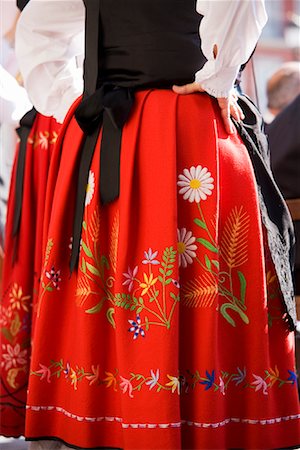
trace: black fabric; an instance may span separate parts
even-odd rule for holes
[[[22,11],[25,7],[29,1],[30,0],[17,0],[16,3],[18,8]]]
[[[275,118],[266,128],[266,132],[268,136],[271,154],[271,164],[274,176],[283,194],[286,199],[300,198],[300,95],[298,95],[295,100],[291,103],[279,114]]]
[[[266,128],[269,141],[271,157],[271,164],[275,179],[285,199],[293,199],[300,198],[300,95],[298,95],[282,112],[278,114],[272,122]],[[296,234],[296,268],[300,272],[300,221],[294,223]],[[300,284],[298,280],[297,287],[298,296],[300,292]]]
[[[174,84],[183,84],[194,81],[194,75],[204,64],[206,60],[201,50],[199,34],[199,25],[202,18],[196,11],[196,0],[164,0],[162,5],[162,0],[102,0],[100,9],[101,21],[101,31],[99,45],[101,52],[99,52],[99,85],[103,82],[109,82],[126,87],[170,87]]]
[[[15,200],[14,212],[13,225],[13,236],[15,237],[18,235],[20,226],[23,197],[24,176],[26,156],[27,141],[33,124],[37,114],[37,111],[33,108],[25,114],[20,121],[20,126],[17,130],[20,139],[20,143],[18,156],[16,170],[16,177]]]
[[[266,137],[263,130],[264,124],[261,115],[257,109],[251,107],[253,104],[247,96],[243,95],[239,97],[238,103],[245,115],[244,121],[240,123],[234,122],[237,129],[248,151],[253,167],[258,187],[259,186],[268,215],[269,219],[274,223],[279,231],[284,248],[290,262],[290,267],[294,267],[295,253],[295,239],[293,226],[286,206],[283,198],[274,180],[269,167],[269,151]],[[287,317],[291,329],[295,329],[295,324],[289,313]],[[270,249],[272,257],[272,251],[276,251],[276,249]]]

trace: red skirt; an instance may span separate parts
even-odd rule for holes
[[[179,96],[168,90],[151,90],[137,93],[134,108],[122,134],[120,198],[111,204],[101,207],[99,196],[100,135],[89,172],[78,270],[70,276],[69,263],[71,250],[76,188],[82,133],[72,115],[75,107],[71,110],[61,134],[61,141],[54,151],[46,199],[44,257],[37,311],[26,414],[26,437],[30,439],[57,438],[71,446],[83,448],[115,447],[126,449],[223,449],[227,448],[272,449],[300,444],[298,398],[294,354],[294,338],[283,319],[284,311],[273,266],[265,247],[254,174],[246,149],[237,135],[228,136],[224,130],[216,103],[206,94]]]
[[[38,114],[36,118],[29,136],[26,151],[26,157],[21,221],[19,234],[17,238],[12,236],[15,199],[17,150],[13,172],[8,205],[8,214],[6,231],[5,254],[3,272],[3,293],[0,306],[1,346],[1,381],[0,396],[1,413],[0,432],[6,436],[24,436],[26,395],[28,383],[30,350],[32,334],[32,310],[35,306],[40,278],[42,259],[42,236],[47,178],[52,152],[57,139],[60,126],[55,120]]]

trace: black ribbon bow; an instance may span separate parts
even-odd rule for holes
[[[73,272],[78,260],[86,191],[90,166],[101,127],[103,126],[100,156],[100,198],[103,205],[111,202],[118,198],[120,187],[120,156],[122,129],[129,116],[133,102],[133,90],[129,88],[118,87],[110,84],[104,84],[92,94],[85,97],[77,108],[75,114],[76,119],[79,125],[86,135],[82,146],[78,180],[77,192],[73,233],[73,239],[70,266],[71,273]]]

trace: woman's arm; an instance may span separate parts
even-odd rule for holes
[[[264,0],[211,0],[207,1],[197,0],[197,11],[204,16],[200,26],[201,49],[204,55],[208,60],[201,70],[198,71],[195,76],[195,81],[201,84],[202,88],[211,95],[215,97],[228,97],[238,73],[240,66],[248,60],[257,42],[263,28],[267,21],[267,17],[264,4]]]
[[[201,92],[205,91],[211,95],[217,97],[225,127],[228,133],[234,133],[234,128],[230,118],[231,114],[238,122],[245,117],[236,102],[236,98],[231,93],[240,66],[248,60],[255,46],[267,19],[264,3],[264,0],[197,0],[197,11],[204,16],[201,22],[200,28],[201,48],[208,62],[195,74],[195,82],[182,86],[174,86],[173,90],[179,94],[189,94],[197,91]]]
[[[85,10],[82,0],[31,0],[21,14],[16,31],[16,52],[25,87],[33,104],[38,111],[47,116],[53,116],[61,123],[73,101],[82,93],[83,88],[82,69],[77,67],[76,57],[81,56],[84,51],[84,26]]]

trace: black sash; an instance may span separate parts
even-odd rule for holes
[[[38,112],[33,108],[25,114],[20,121],[20,126],[17,130],[17,133],[20,139],[19,151],[16,166],[16,178],[15,197],[15,201],[13,223],[13,237],[17,239],[19,232],[20,227],[21,217],[23,198],[24,176],[26,156],[27,143],[30,132],[35,119]],[[16,244],[13,259],[15,262],[16,254]]]
[[[73,229],[73,239],[70,266],[71,274],[77,264],[78,260],[87,183],[90,166],[101,127],[103,127],[100,162],[100,196],[102,204],[110,203],[119,196],[120,156],[122,129],[129,115],[133,102],[133,90],[129,88],[118,87],[111,84],[104,84],[97,89],[98,72],[99,42],[99,35],[101,31],[100,4],[99,0],[87,0],[86,5],[86,32],[84,71],[84,91],[83,98],[75,113],[76,120],[85,134],[85,139],[82,146],[76,199],[75,214]]]

